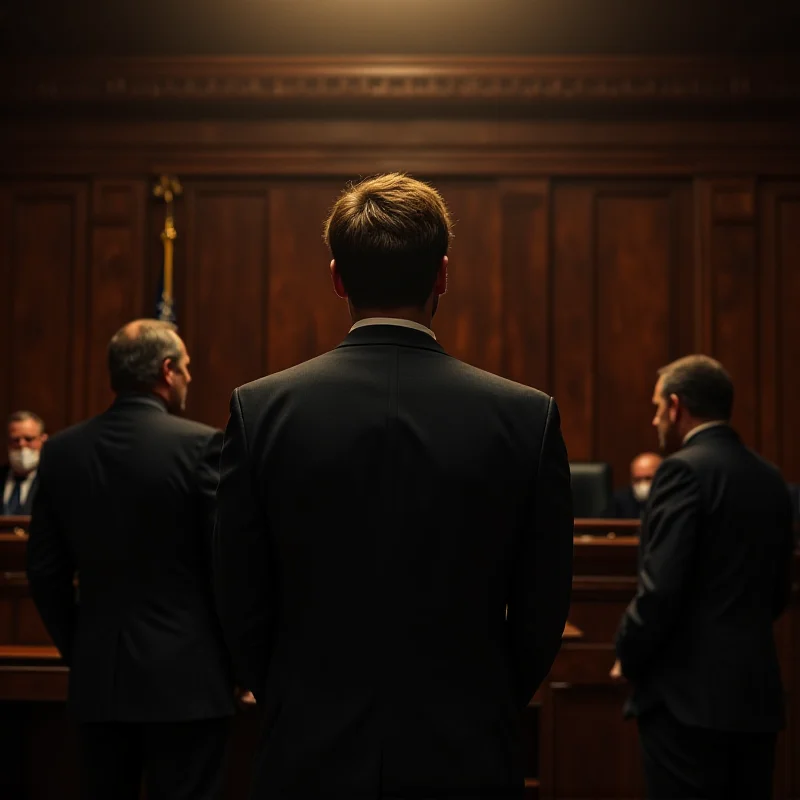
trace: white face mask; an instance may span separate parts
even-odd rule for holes
[[[18,450],[9,450],[8,454],[11,467],[17,474],[28,474],[39,466],[40,451],[29,448],[22,448]]]
[[[651,486],[651,481],[647,480],[642,481],[638,481],[632,484],[632,489],[635,499],[639,502],[643,502],[648,498]]]

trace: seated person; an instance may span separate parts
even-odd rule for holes
[[[31,411],[18,411],[10,415],[8,422],[8,454],[9,464],[0,468],[0,474],[4,486],[2,514],[9,516],[30,515],[37,484],[36,478],[41,448],[47,438],[43,420]]]
[[[630,469],[630,485],[614,494],[614,518],[627,519],[639,519],[644,508],[655,473],[662,461],[662,457],[654,452],[640,454],[632,461]]]

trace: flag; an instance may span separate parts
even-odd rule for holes
[[[164,277],[162,272],[159,284],[155,307],[155,318],[161,321],[169,322],[173,324],[177,324],[177,318],[175,312],[174,298],[167,294],[164,289]]]

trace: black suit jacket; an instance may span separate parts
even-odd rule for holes
[[[640,519],[644,508],[644,504],[637,500],[633,493],[632,487],[630,485],[616,492],[615,491],[613,509],[614,517],[618,519]]]
[[[165,406],[154,395],[121,396],[106,413],[53,436],[44,446],[39,471],[40,487],[34,502],[28,546],[28,575],[34,600],[52,638],[71,668],[69,692],[72,709],[80,721],[178,721],[224,716],[232,713],[232,680],[213,599],[210,556],[221,431],[167,414]],[[79,604],[73,589],[73,574],[78,571]]]
[[[518,725],[520,713],[549,669],[558,650],[570,600],[573,522],[569,467],[555,401],[535,390],[497,377],[453,359],[426,333],[387,324],[355,329],[335,351],[235,390],[222,455],[215,542],[219,607],[240,681],[255,693],[269,720],[252,797],[278,798],[367,796],[485,789],[492,797],[523,789]]]
[[[800,521],[800,485],[796,484],[787,484],[792,502],[793,512],[795,522]]]
[[[793,540],[790,498],[779,471],[745,447],[732,429],[724,425],[699,432],[679,452],[664,461],[656,473],[642,523],[638,593],[624,615],[615,642],[623,672],[635,685],[628,712],[637,715],[662,702],[684,724],[725,731],[770,732],[784,725],[784,702],[772,624],[789,602]]]
[[[33,500],[38,489],[39,477],[38,471],[32,482],[21,511],[20,516],[30,515],[32,510]],[[11,469],[10,465],[0,466],[0,501],[2,500],[2,494]],[[4,505],[0,502],[0,512],[3,510]]]

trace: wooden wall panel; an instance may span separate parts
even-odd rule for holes
[[[269,278],[267,364],[270,373],[285,369],[334,347],[346,336],[350,323],[346,304],[335,296],[329,270],[330,256],[322,238],[323,224],[329,210],[344,186],[345,180],[321,181],[310,179],[305,181],[277,182],[270,187],[269,229],[272,233],[269,243]]]
[[[597,358],[596,424],[592,451],[611,462],[618,484],[626,481],[628,463],[635,454],[657,447],[657,439],[651,423],[653,410],[651,402],[656,370],[669,361],[674,349],[671,345],[672,321],[675,299],[672,295],[672,275],[677,265],[677,254],[673,245],[677,238],[669,191],[638,192],[622,188],[598,193],[595,206],[597,290],[596,350]]]
[[[187,409],[192,416],[219,427],[225,427],[231,392],[237,386],[260,377],[265,371],[267,324],[266,292],[268,265],[268,192],[265,183],[210,183],[185,186],[186,218],[186,273],[183,286],[184,299],[180,330],[185,337],[191,360],[190,368],[193,378]]]
[[[735,385],[735,397],[733,423],[748,445],[758,447],[760,443],[759,420],[759,298],[754,181],[746,179],[738,180],[700,180],[696,182],[696,207],[698,215],[699,271],[702,289],[702,350],[722,362],[731,375]]]
[[[8,184],[0,186],[0,285],[7,288],[0,293],[0,335],[5,343],[12,342],[13,328],[12,315],[13,301],[10,289],[14,272],[13,211],[14,200],[13,187]],[[1,420],[11,411],[11,396],[12,378],[10,364],[10,354],[7,346],[0,350],[0,406]]]
[[[501,236],[503,303],[504,375],[511,379],[547,392],[552,391],[550,322],[551,318],[550,227],[550,208],[549,185],[547,181],[501,182]]]
[[[688,183],[606,181],[597,183],[555,183],[553,206],[554,243],[553,344],[554,393],[562,412],[567,447],[573,460],[597,459],[611,463],[617,485],[626,483],[629,461],[638,453],[658,446],[652,426],[652,393],[657,369],[679,354],[679,350],[690,339],[684,328],[692,307],[691,264],[691,195]]]
[[[595,350],[596,294],[592,228],[594,193],[593,186],[567,184],[554,185],[552,204],[553,248],[553,294],[552,309],[553,393],[560,408],[563,432],[570,460],[588,460],[594,457],[593,446],[594,434]]]
[[[787,479],[800,483],[800,421],[796,412],[797,399],[800,394],[800,319],[798,312],[800,305],[800,182],[767,182],[760,189],[761,296],[761,331],[760,376],[762,399],[761,419],[762,449],[767,457],[782,465]]]
[[[86,258],[87,190],[84,184],[31,182],[10,187],[10,222],[5,229],[10,242],[4,249],[10,256],[6,287],[9,320],[4,348],[9,387],[6,412],[21,408],[29,408],[42,416],[50,429],[57,430],[84,417],[86,412],[86,373],[85,344],[87,316]]]
[[[478,367],[497,373],[503,372],[503,309],[504,283],[502,269],[500,204],[497,183],[493,181],[458,181],[433,179],[433,183],[445,198],[455,223],[453,240],[449,256],[448,291],[442,298],[433,326],[440,342],[449,353]]]
[[[144,239],[146,183],[142,180],[98,180],[93,183],[90,225],[90,251],[87,361],[88,375],[87,415],[94,415],[106,408],[113,398],[109,383],[106,362],[106,350],[109,339],[123,324],[138,317],[151,315],[145,296],[145,278]]]
[[[790,480],[800,483],[800,422],[797,411],[800,394],[800,183],[793,185],[791,192],[782,192],[776,214],[775,223],[779,234],[778,289],[780,305],[776,317],[780,324],[778,330],[780,359],[778,364],[780,409],[780,440],[783,446],[780,455],[780,462]]]
[[[595,800],[637,800],[645,795],[637,728],[634,722],[621,723],[621,709],[629,690],[627,686],[597,685],[575,686],[557,682],[551,685],[546,702],[552,703],[553,733],[553,757],[551,791],[542,791],[542,797]]]

